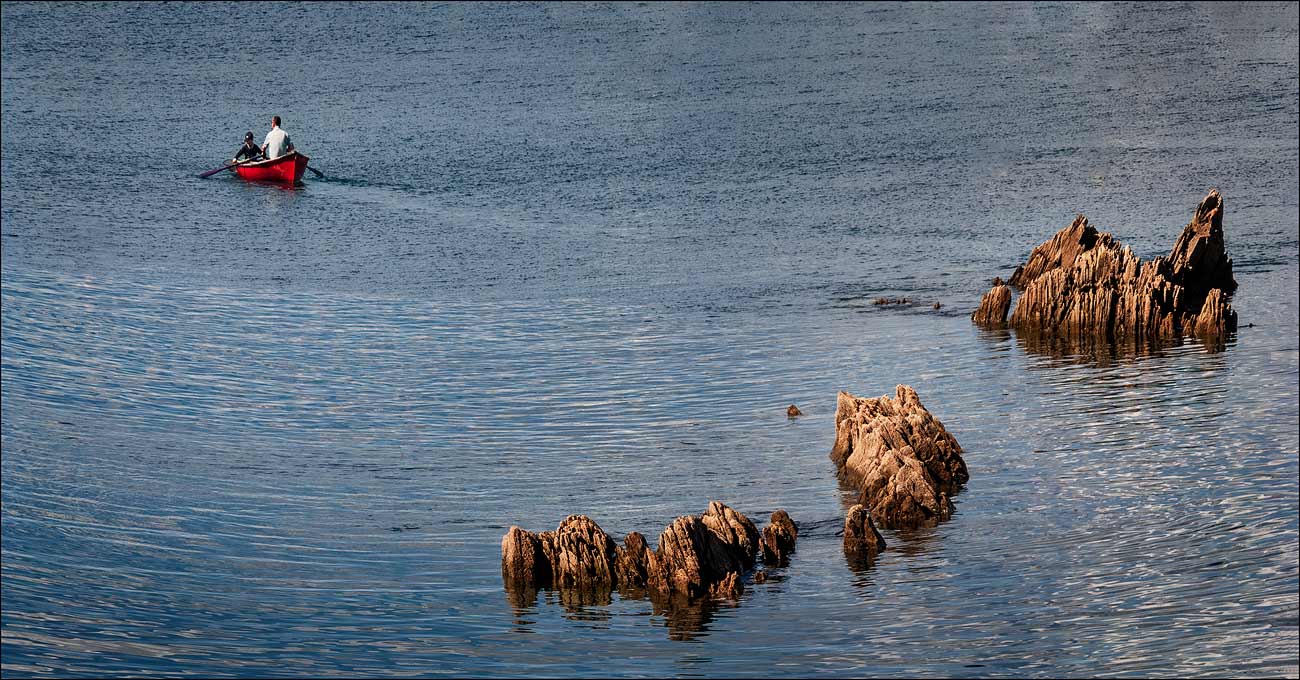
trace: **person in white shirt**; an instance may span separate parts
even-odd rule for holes
[[[280,127],[281,121],[279,116],[275,114],[272,118],[272,128],[268,133],[261,148],[263,156],[268,159],[274,159],[293,151],[294,147],[287,133]]]

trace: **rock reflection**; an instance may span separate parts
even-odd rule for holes
[[[528,633],[535,622],[536,608],[539,594],[543,595],[545,602],[550,605],[559,604],[563,609],[565,619],[577,621],[608,621],[613,617],[608,607],[613,604],[613,591],[606,589],[537,589],[508,583],[505,587],[506,600],[512,611],[515,631]],[[739,606],[738,601],[722,598],[697,597],[693,598],[679,593],[663,594],[647,589],[634,588],[618,590],[619,599],[626,601],[649,601],[652,615],[663,617],[669,640],[690,641],[707,632],[716,612],[723,607],[733,608]],[[783,582],[784,576],[773,571],[758,571],[755,575],[762,574],[763,583]]]
[[[1203,348],[1206,353],[1213,354],[1224,352],[1230,346],[1235,344],[1235,333],[1224,337],[1201,338],[1194,337],[1159,339],[1133,338],[1109,338],[1103,335],[1078,338],[1067,338],[1031,331],[1014,333],[1016,342],[1027,354],[1050,358],[1054,365],[1079,365],[1105,367],[1165,356],[1172,350],[1186,346]]]
[[[535,623],[534,616],[538,592],[536,588],[526,587],[506,587],[506,598],[512,612],[512,621],[513,629],[517,632],[530,632],[530,627]]]
[[[706,632],[713,620],[715,612],[722,606],[734,607],[738,606],[735,601],[706,598],[689,598],[679,593],[669,595],[655,595],[650,598],[654,615],[664,617],[664,623],[668,630],[668,639],[676,641],[692,641]]]
[[[561,589],[554,592],[566,613],[566,618],[585,620],[597,619],[604,620],[609,620],[608,610],[603,608],[612,604],[612,594],[609,590]]]

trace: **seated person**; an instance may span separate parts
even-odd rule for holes
[[[253,133],[250,131],[245,135],[243,144],[234,156],[233,161],[238,163],[242,160],[251,161],[261,160],[263,155],[261,150],[255,142]]]

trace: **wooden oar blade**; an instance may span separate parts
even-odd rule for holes
[[[206,178],[211,176],[219,172],[235,167],[236,164],[230,164],[211,170],[207,171],[197,176],[200,178]]]

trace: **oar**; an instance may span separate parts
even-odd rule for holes
[[[314,168],[307,166],[307,170],[313,172],[316,176],[320,178],[324,178],[324,174]]]
[[[206,178],[228,169],[235,167],[240,163],[236,162],[208,171],[197,176],[200,178]]]
[[[236,161],[228,165],[212,170],[206,172],[199,175],[200,178],[206,178],[225,170],[244,164],[256,162],[254,159],[245,159],[241,161]]]

